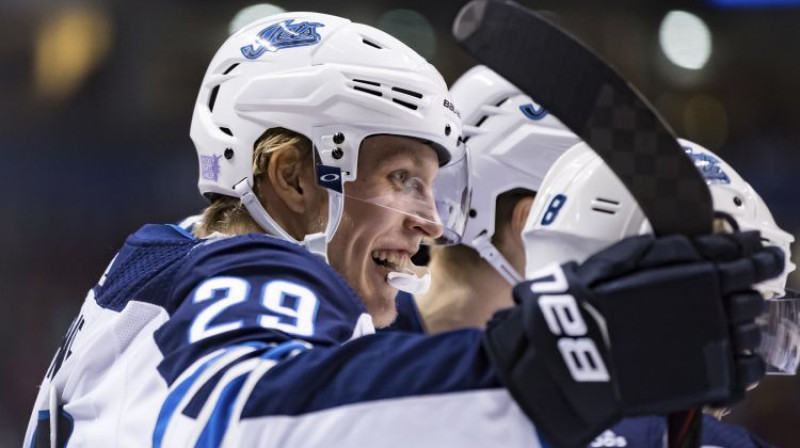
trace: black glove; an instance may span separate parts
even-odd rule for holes
[[[742,398],[747,385],[760,379],[765,371],[763,360],[752,354],[760,340],[760,331],[754,320],[764,308],[763,298],[749,287],[783,272],[784,257],[779,248],[762,246],[758,232],[715,234],[692,239],[682,236],[661,237],[642,236],[625,239],[589,258],[581,265],[570,263],[545,269],[539,278],[520,283],[513,290],[518,306],[497,313],[487,327],[484,344],[502,382],[547,440],[559,447],[582,447],[624,415],[661,414],[707,405],[728,404]]]

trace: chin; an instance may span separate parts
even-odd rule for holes
[[[394,295],[389,299],[381,298],[376,302],[370,303],[367,304],[367,309],[373,321],[374,326],[377,328],[383,328],[387,327],[393,323],[397,317],[397,310],[395,300],[396,290]]]

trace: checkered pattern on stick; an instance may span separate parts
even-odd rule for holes
[[[472,14],[461,15],[453,32],[464,48],[480,62],[495,70],[548,110],[596,151],[617,175],[639,204],[658,235],[677,233],[695,235],[711,233],[712,212],[710,192],[700,174],[678,143],[673,133],[642,96],[612,68],[589,49],[553,24],[534,13],[510,1],[476,2]]]
[[[647,105],[630,89],[620,89],[607,82],[601,88],[597,96],[594,110],[580,135],[608,164],[637,200],[658,234],[683,233],[694,235],[709,233],[711,220],[709,203],[702,200],[708,193],[708,188],[692,162],[670,132]]]

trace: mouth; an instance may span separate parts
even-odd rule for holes
[[[378,266],[383,267],[387,272],[403,272],[407,271],[408,265],[411,263],[408,251],[379,249],[380,250],[373,250],[371,254],[372,261]]]

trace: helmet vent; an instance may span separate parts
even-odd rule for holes
[[[605,209],[597,207],[592,207],[592,210],[595,211],[603,213],[612,215],[616,214],[616,211],[614,210]]]
[[[377,96],[383,96],[383,93],[378,89],[374,89],[358,85],[354,85],[353,88],[355,90],[371,94]],[[381,84],[379,82],[371,81],[360,79],[353,79],[353,82],[375,87],[380,88]]]
[[[375,90],[366,88],[359,86],[353,86],[354,90],[355,90],[371,94],[377,96],[383,96],[382,92]]]
[[[375,81],[371,81],[360,79],[353,79],[354,83],[355,82],[361,83],[373,86],[380,87],[381,85],[380,83]]]
[[[408,108],[412,110],[417,110],[418,106],[414,104],[412,104],[396,98],[393,98],[393,102],[394,102]]]
[[[424,96],[422,94],[418,92],[412,91],[398,87],[392,87],[393,91],[401,93],[407,95],[420,99]]]
[[[480,127],[485,121],[488,117],[488,115],[484,115],[479,119],[475,125],[475,127]]]
[[[212,89],[209,99],[208,106],[210,111],[213,112],[214,107],[218,92],[218,91],[220,87],[219,84]]]
[[[365,44],[371,47],[378,49],[383,49],[382,47],[375,43],[363,37],[362,42]]]
[[[620,203],[616,201],[598,197],[591,201],[591,210],[607,214],[612,215],[616,214],[620,207]]]
[[[223,72],[223,75],[227,75],[237,67],[239,66],[239,63],[234,63]]]
[[[495,107],[499,107],[506,102],[509,98],[510,97],[505,97],[498,101],[495,105]]]
[[[366,93],[380,97],[384,97],[384,92],[387,95],[386,100],[391,99],[394,103],[415,111],[421,106],[417,102],[418,99],[422,99],[424,95],[418,92],[400,87],[391,87],[391,92],[388,90],[390,86],[383,86],[380,82],[353,78],[352,80],[353,84],[352,87],[354,90]]]
[[[226,134],[232,137],[233,136],[232,132],[229,128],[225,127],[219,127],[220,131],[221,131]]]

